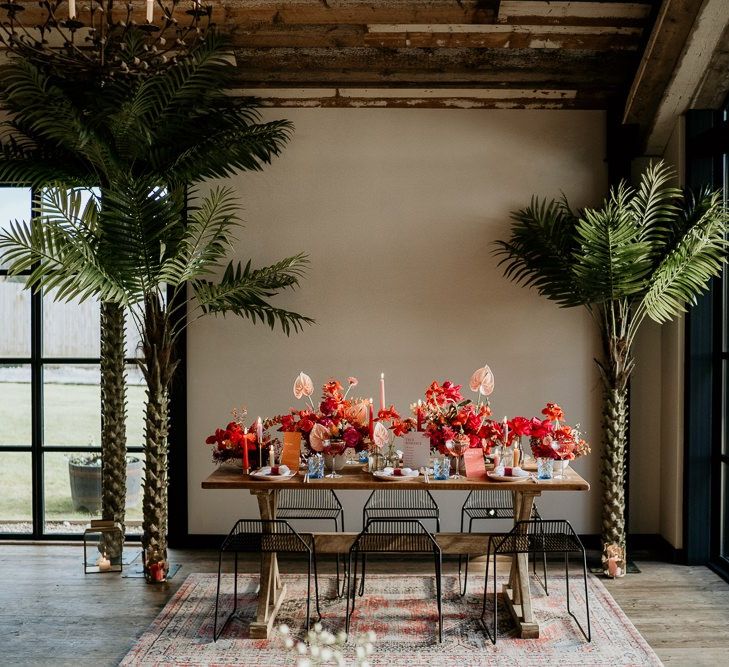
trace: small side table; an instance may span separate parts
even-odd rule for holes
[[[83,537],[84,551],[84,574],[97,573],[122,572],[122,555],[121,550],[117,557],[111,558],[108,554],[105,545],[112,543],[123,545],[124,539],[124,534],[119,524],[110,520],[91,520],[89,528],[85,529]],[[98,550],[99,558],[93,566],[89,564],[87,552],[90,544]]]

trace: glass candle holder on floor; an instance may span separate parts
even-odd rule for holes
[[[448,480],[450,476],[450,459],[446,457],[442,458],[438,458],[434,459],[433,464],[433,478],[436,480]]]
[[[537,457],[537,478],[541,480],[549,480],[553,478],[553,472],[554,460],[550,458],[542,457]]]

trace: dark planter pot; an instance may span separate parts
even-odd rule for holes
[[[69,462],[69,476],[73,506],[75,511],[85,510],[91,514],[98,514],[101,508],[101,465]],[[134,506],[139,502],[143,467],[143,462],[139,460],[127,461],[126,506]]]

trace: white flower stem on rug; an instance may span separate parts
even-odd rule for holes
[[[347,640],[346,632],[340,632],[336,635],[324,629],[320,623],[316,623],[307,634],[307,643],[300,641],[296,643],[291,636],[290,629],[287,625],[283,624],[278,627],[278,632],[283,638],[285,647],[290,650],[295,649],[298,655],[297,667],[312,667],[316,665],[346,665],[342,650]],[[376,635],[372,630],[359,636],[356,641],[355,651],[356,667],[370,667],[369,656],[373,654]]]

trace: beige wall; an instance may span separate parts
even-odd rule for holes
[[[592,359],[598,352],[593,326],[581,310],[564,310],[505,279],[491,254],[491,242],[508,234],[509,211],[527,204],[531,195],[558,196],[563,190],[575,205],[598,204],[606,188],[603,112],[545,111],[299,109],[268,112],[267,117],[287,117],[295,123],[296,133],[284,154],[262,173],[241,175],[227,181],[240,193],[245,226],[235,253],[263,264],[302,250],[311,254],[311,269],[300,290],[277,302],[316,318],[318,324],[291,338],[235,318],[199,320],[189,332],[189,528],[192,533],[224,532],[240,516],[255,516],[256,508],[246,492],[201,491],[199,481],[214,468],[203,438],[226,419],[231,408],[245,403],[253,416],[284,411],[295,402],[290,389],[295,374],[304,369],[320,384],[330,376],[358,375],[363,396],[377,395],[379,371],[386,372],[388,399],[401,407],[418,398],[430,380],[447,378],[466,384],[471,371],[487,361],[495,372],[494,414],[536,413],[547,399],[562,404],[571,420],[581,422],[594,446],[594,454],[574,466],[594,485],[590,494],[545,494],[539,505],[546,514],[570,519],[580,532],[599,532],[599,383]],[[454,493],[441,498],[446,529],[455,527],[463,495]],[[345,498],[349,529],[355,529],[362,495]],[[652,507],[649,522],[657,520]]]

